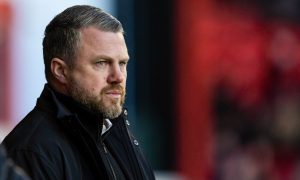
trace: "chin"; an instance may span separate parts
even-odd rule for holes
[[[104,117],[111,119],[117,118],[121,113],[122,111],[122,107],[120,106],[115,106],[111,107],[107,107],[103,112]]]
[[[121,106],[120,102],[116,102],[118,103],[109,103],[105,105],[105,109],[107,109],[109,111],[116,111],[120,110],[121,111],[122,110],[122,106]]]

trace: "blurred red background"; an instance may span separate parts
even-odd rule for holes
[[[7,122],[9,119],[11,114],[10,109],[10,88],[9,90],[11,80],[10,77],[10,52],[9,54],[10,48],[10,40],[11,22],[11,18],[12,14],[10,5],[8,2],[4,1],[0,1],[0,100],[1,98],[0,105],[0,121],[3,122]]]
[[[220,179],[224,180],[243,179],[270,179],[286,180],[299,179],[299,151],[298,147],[300,136],[299,132],[300,84],[300,29],[298,24],[290,19],[280,16],[274,17],[272,13],[264,12],[256,1],[229,1],[191,0],[189,1],[178,1],[175,20],[176,28],[175,36],[177,40],[176,53],[177,57],[178,97],[179,102],[177,108],[179,115],[178,135],[180,142],[178,153],[179,157],[179,170],[188,179]]]

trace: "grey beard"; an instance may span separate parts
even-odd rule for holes
[[[123,106],[125,99],[125,91],[124,93],[124,97],[122,97],[122,99],[120,103],[116,102],[112,102],[112,104],[110,107],[106,107],[102,99],[99,101],[97,97],[93,96],[92,93],[89,92],[83,88],[81,88],[74,80],[70,80],[72,85],[69,89],[69,94],[70,94],[72,98],[86,106],[89,109],[93,112],[98,114],[102,114],[104,118],[106,118],[113,119],[117,117],[121,114]],[[101,96],[102,92],[98,95]]]

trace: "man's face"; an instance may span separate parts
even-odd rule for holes
[[[127,69],[126,69],[129,58],[124,38],[122,33],[105,32],[89,26],[81,31],[81,41],[74,67],[70,70],[70,74],[68,80],[68,92],[71,97],[85,105],[95,112],[103,113],[104,117],[109,118],[114,118],[120,115],[125,99],[125,92],[127,73]]]

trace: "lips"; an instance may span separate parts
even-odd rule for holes
[[[122,94],[123,94],[122,91],[118,90],[107,90],[107,92],[106,90],[104,94],[112,98],[121,98]]]
[[[110,90],[108,91],[104,92],[107,94],[123,94],[118,90]]]
[[[110,91],[105,93],[107,95],[118,97],[120,97],[122,93],[114,91]]]

